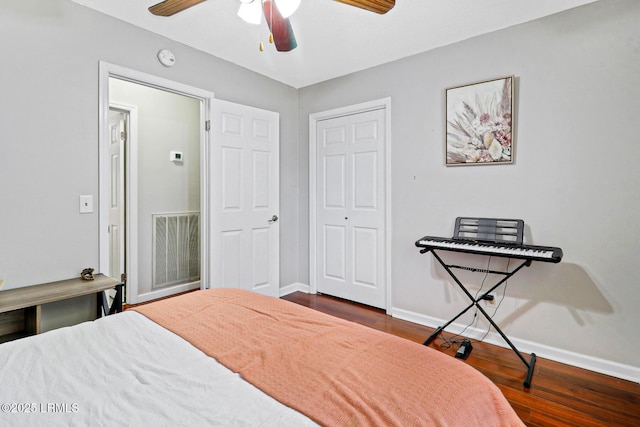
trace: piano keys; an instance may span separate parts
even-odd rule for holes
[[[562,248],[519,244],[492,242],[486,242],[475,240],[425,236],[414,243],[417,247],[424,248],[421,252],[425,252],[436,249],[485,255],[489,255],[538,261],[557,263],[561,261],[563,255]]]

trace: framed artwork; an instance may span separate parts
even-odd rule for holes
[[[513,90],[514,76],[499,78],[446,89],[446,153],[445,162],[447,166],[468,165],[507,164],[513,163],[514,156],[513,123],[513,108],[514,94]]]

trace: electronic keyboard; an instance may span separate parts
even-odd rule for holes
[[[563,253],[561,248],[529,245],[510,243],[487,242],[460,238],[447,238],[426,236],[416,241],[415,245],[423,249],[424,252],[436,249],[477,254],[492,255],[503,257],[514,258],[557,263],[561,261]]]
[[[529,245],[523,244],[524,232],[524,221],[520,219],[512,219],[465,217],[457,217],[455,223],[453,238],[425,236],[414,243],[420,249],[420,253],[430,252],[448,273],[470,300],[470,304],[448,322],[438,328],[424,341],[423,345],[428,345],[444,330],[472,307],[476,307],[476,313],[480,312],[492,326],[502,337],[517,355],[527,368],[524,384],[526,388],[530,387],[536,359],[535,353],[531,353],[528,362],[520,352],[493,320],[493,315],[489,315],[479,303],[524,267],[529,267],[533,261],[539,261],[557,263],[561,261],[563,254],[561,248]],[[445,263],[436,250],[452,251],[509,258],[515,258],[523,260],[519,265],[509,271],[497,271],[466,266],[450,265]],[[505,276],[480,295],[480,289],[474,296],[454,273],[454,269],[459,269],[482,273],[490,273]]]

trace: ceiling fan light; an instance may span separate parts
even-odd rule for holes
[[[246,22],[251,24],[260,25],[262,18],[262,9],[260,0],[256,0],[249,3],[242,2],[238,11],[238,16]]]
[[[287,18],[293,14],[298,8],[300,6],[301,0],[275,0],[276,5],[281,14],[283,18]]]

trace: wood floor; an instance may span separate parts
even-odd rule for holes
[[[512,350],[488,344],[472,342],[473,351],[465,362],[482,372],[500,388],[516,412],[527,426],[640,426],[640,384],[596,373],[538,357],[530,389],[524,388],[525,366]],[[282,298],[296,303],[420,343],[430,335],[433,329],[388,316],[381,310],[323,295],[313,295],[296,292]],[[430,347],[453,356],[457,350],[457,344],[447,349],[440,347],[444,340],[440,336],[431,343]]]

